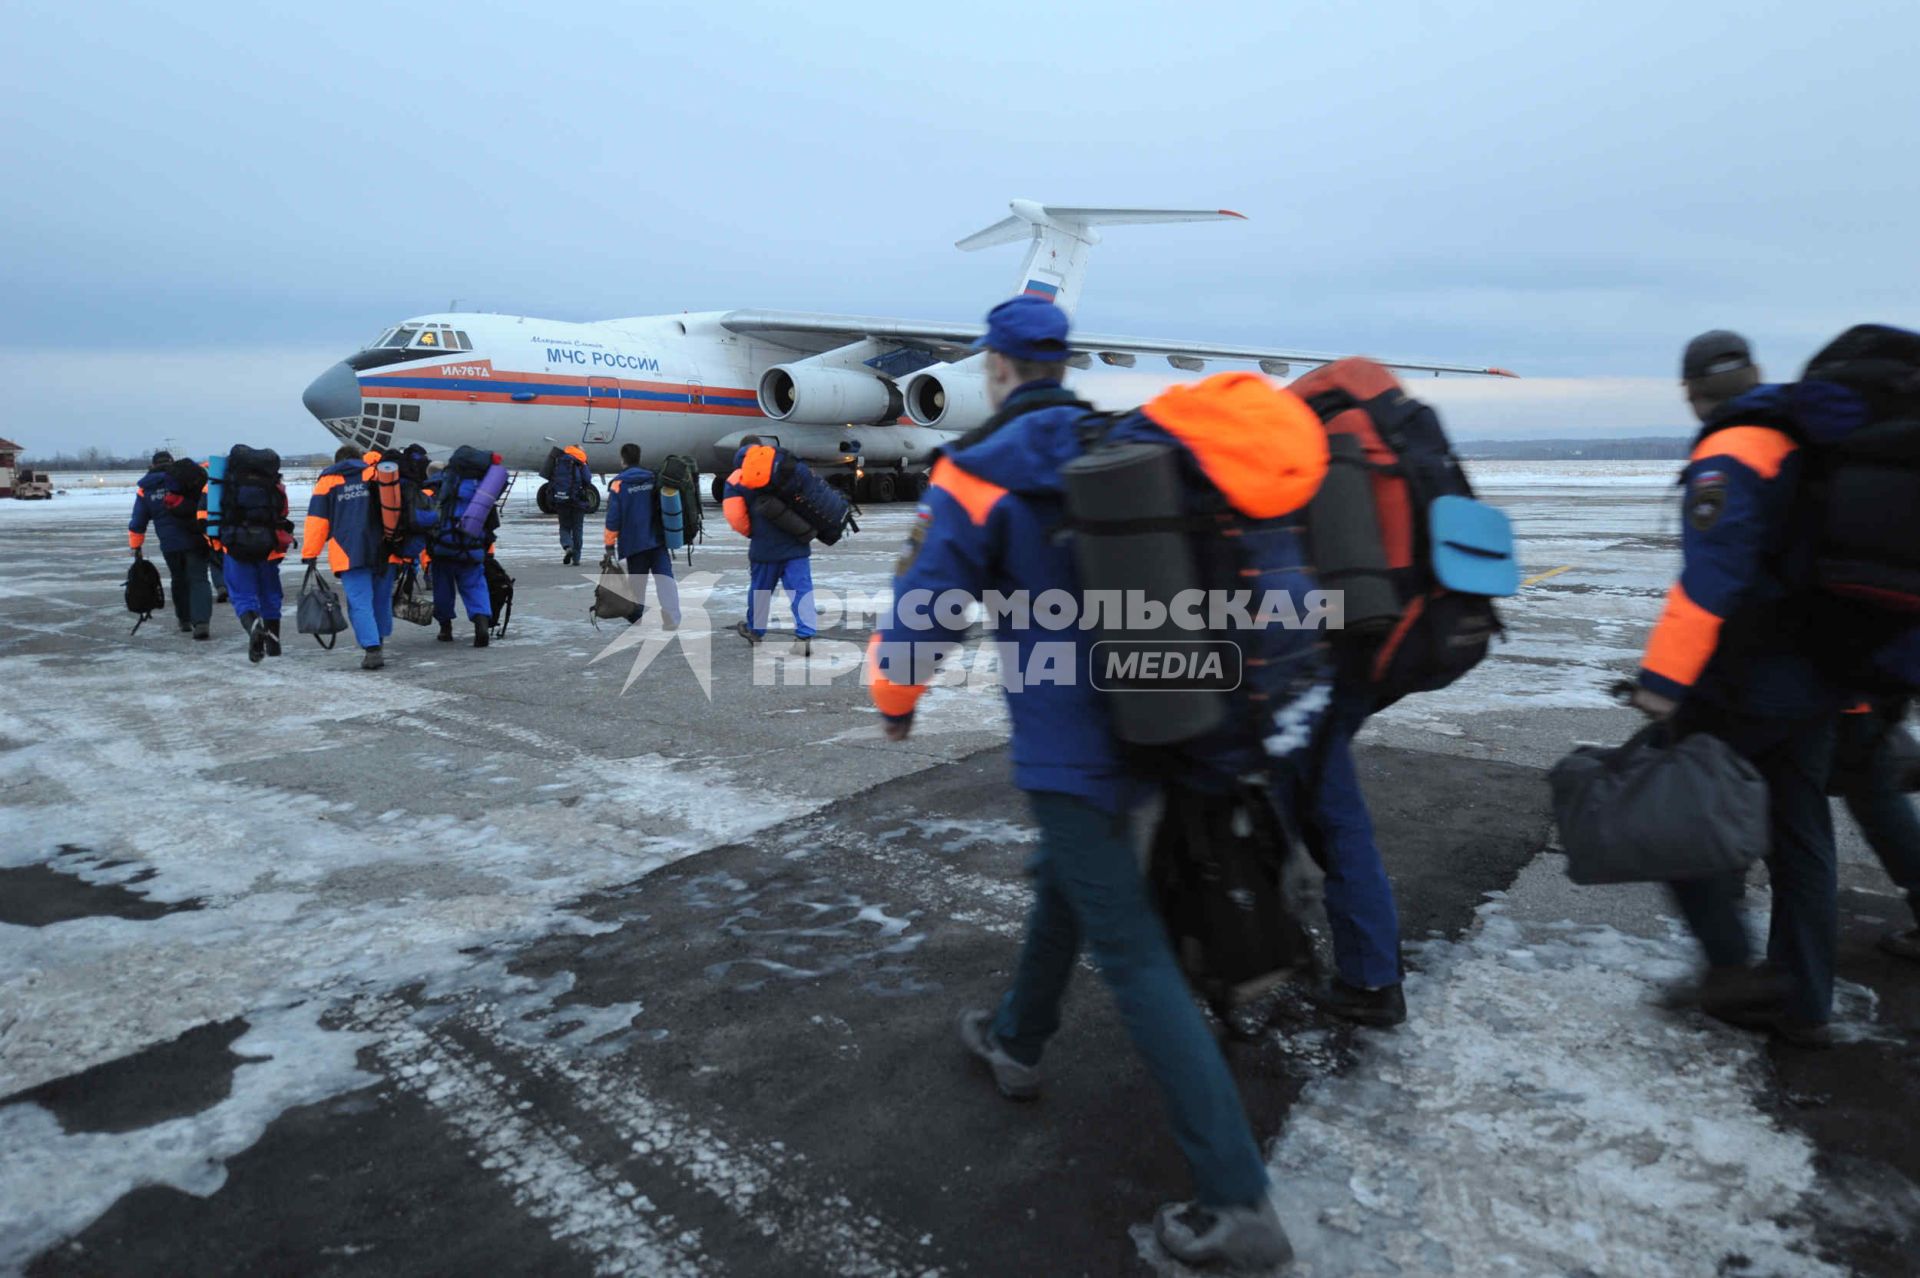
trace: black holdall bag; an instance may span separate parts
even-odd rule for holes
[[[589,611],[589,616],[596,626],[599,620],[625,619],[632,614],[636,605],[625,568],[609,553],[600,563],[600,575]]]
[[[1188,981],[1232,1031],[1230,1013],[1312,963],[1312,941],[1288,904],[1283,877],[1293,840],[1266,790],[1243,784],[1229,794],[1204,793],[1172,784],[1165,790],[1165,805],[1153,835],[1148,871],[1149,886]]]
[[[323,649],[331,650],[336,645],[338,633],[351,628],[343,601],[319,573],[316,565],[308,565],[299,593],[296,612],[297,632],[312,635]]]
[[[147,558],[139,557],[130,566],[124,586],[125,605],[128,611],[137,614],[138,619],[129,634],[135,634],[144,622],[165,605],[165,592],[158,569]]]
[[[1549,773],[1555,818],[1571,881],[1584,885],[1695,880],[1742,871],[1766,854],[1769,845],[1768,790],[1756,767],[1721,739],[1703,731],[1676,737],[1671,723],[1651,723],[1617,748],[1581,747],[1559,761]]]

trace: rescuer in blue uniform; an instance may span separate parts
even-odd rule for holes
[[[610,557],[617,553],[624,561],[635,592],[635,610],[626,618],[631,625],[644,617],[649,579],[656,581],[663,614],[668,625],[679,624],[679,604],[671,554],[667,548],[659,504],[658,482],[655,473],[641,465],[642,449],[635,443],[622,444],[620,454],[625,469],[609,483],[605,522],[605,553]]]

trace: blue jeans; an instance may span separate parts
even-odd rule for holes
[[[578,553],[582,546],[582,535],[585,512],[576,506],[564,505],[557,505],[555,509],[557,514],[560,543],[564,552]]]
[[[1844,776],[1841,798],[1890,878],[1905,894],[1916,921],[1920,925],[1920,822],[1906,793],[1900,789],[1896,761],[1890,746],[1890,732],[1898,721],[1877,712],[1839,716],[1835,754],[1865,761],[1864,769]]]
[[[811,638],[816,632],[817,615],[815,610],[809,556],[775,562],[750,561],[750,595],[748,619],[749,627],[755,635],[765,635],[775,587],[784,587],[790,598],[796,622],[796,638]]]
[[[434,615],[437,621],[451,621],[454,617],[456,593],[465,607],[468,618],[491,617],[493,605],[486,582],[483,562],[437,559],[430,564],[434,601]]]
[[[1301,833],[1310,854],[1325,873],[1324,897],[1339,980],[1351,987],[1371,990],[1397,984],[1402,980],[1397,910],[1391,885],[1380,854],[1354,762],[1351,742],[1364,722],[1370,699],[1364,690],[1338,684],[1322,734],[1312,793],[1302,806]]]
[[[1180,1146],[1192,1169],[1198,1201],[1211,1206],[1250,1205],[1264,1194],[1269,1180],[1234,1080],[1177,963],[1127,831],[1126,818],[1065,794],[1034,792],[1027,795],[1040,832],[1040,847],[1032,862],[1035,896],[1013,984],[999,1004],[992,1032],[1015,1059],[1034,1064],[1060,1023],[1060,1007],[1083,940],[1108,986],[1130,1038],[1158,1085]]]
[[[1769,790],[1770,845],[1767,858],[1773,896],[1766,957],[1791,983],[1785,1011],[1806,1024],[1820,1025],[1830,1020],[1837,939],[1837,862],[1829,799],[1825,792],[1833,740],[1832,716],[1811,720],[1762,718],[1711,705],[1686,709],[1688,730],[1708,731],[1721,738],[1758,768]],[[1745,875],[1738,873],[1671,884],[1672,897],[1713,966],[1741,966],[1751,961],[1752,947],[1740,911]]]
[[[224,556],[224,578],[236,616],[253,613],[266,620],[279,620],[282,615],[283,592],[280,574],[280,561],[241,562],[230,556]]]
[[[681,614],[671,553],[663,545],[625,557],[625,562],[636,601],[636,608],[629,619],[636,621],[644,614],[650,578],[656,582],[660,603],[667,618],[677,626]]]
[[[210,622],[212,609],[212,589],[210,579],[210,551],[204,544],[198,549],[161,552],[170,574],[173,605],[177,620],[183,625],[204,624]]]
[[[382,564],[379,568],[365,567],[349,569],[338,575],[356,643],[363,648],[379,647],[392,630],[391,595],[394,583],[391,565]]]

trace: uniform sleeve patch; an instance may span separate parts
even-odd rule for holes
[[[1709,470],[1696,475],[1688,487],[1686,520],[1694,530],[1704,532],[1713,528],[1723,515],[1728,501],[1727,478],[1723,471]]]
[[[897,557],[894,569],[895,577],[904,575],[916,561],[927,538],[934,516],[930,505],[923,502],[917,508],[913,524]]]

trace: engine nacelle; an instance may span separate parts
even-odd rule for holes
[[[756,393],[761,411],[772,420],[819,424],[865,424],[896,421],[902,410],[902,395],[895,383],[869,373],[805,362],[775,366],[763,372]]]
[[[977,357],[957,364],[941,366],[918,373],[907,382],[905,396],[907,414],[915,424],[945,431],[965,431],[983,423],[992,413],[983,369]]]

